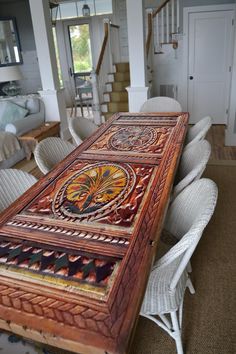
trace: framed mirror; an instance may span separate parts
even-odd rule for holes
[[[18,33],[17,28],[16,21],[14,17],[0,17],[0,67],[21,64],[23,63],[22,55],[21,54],[21,50]]]

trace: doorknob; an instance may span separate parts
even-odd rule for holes
[[[69,70],[70,75],[72,78],[73,74],[71,67],[70,66]]]
[[[189,79],[192,80],[193,80],[193,76],[189,76]]]

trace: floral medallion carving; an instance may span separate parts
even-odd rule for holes
[[[154,143],[157,139],[157,132],[151,127],[149,127],[145,128],[137,126],[133,126],[135,127],[128,127],[120,129],[118,132],[113,135],[109,141],[109,144],[111,148],[115,150],[126,151],[134,150],[137,151],[142,150],[146,147],[149,146]]]
[[[132,190],[134,186],[136,178],[133,169],[128,165],[122,166],[117,164],[101,163],[97,163],[74,173],[64,184],[57,193],[54,199],[52,207],[54,213],[60,216],[63,214],[64,216],[80,218],[88,217],[92,220],[98,219],[111,212],[119,206],[129,194]]]

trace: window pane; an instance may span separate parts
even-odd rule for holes
[[[96,0],[95,3],[96,10],[96,14],[103,14],[112,13],[112,0]]]
[[[73,63],[73,67],[74,73],[85,72],[89,72],[92,70],[91,49],[90,41],[89,26],[88,24],[85,24],[81,25],[69,26],[69,31],[71,44],[71,48]]]
[[[73,2],[61,3],[60,6],[60,15],[61,19],[63,19],[77,17],[76,5],[74,1]]]

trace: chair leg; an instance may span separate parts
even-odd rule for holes
[[[187,267],[188,274],[189,273],[193,272],[192,271],[192,268],[191,263],[189,260]]]
[[[188,278],[186,286],[188,287],[191,294],[195,294],[195,289],[190,278]]]
[[[173,332],[173,337],[175,340],[176,344],[177,354],[184,354],[183,349],[181,337],[181,330],[178,322],[177,313],[176,311],[170,313],[173,326],[173,328],[174,334]]]
[[[72,105],[70,113],[70,117],[72,117],[74,108],[74,105]]]

